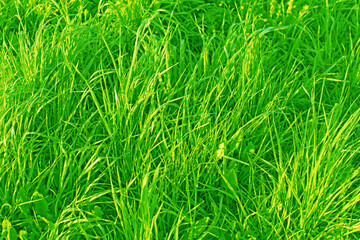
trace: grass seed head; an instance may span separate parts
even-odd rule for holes
[[[223,157],[225,153],[225,144],[223,143],[222,142],[219,146],[219,147],[216,153],[217,153],[217,158],[219,159],[223,158]]]

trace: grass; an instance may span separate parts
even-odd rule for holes
[[[118,1],[78,0],[15,0],[0,2],[0,157],[0,220],[2,224],[2,239],[285,239],[360,239],[360,122],[360,2],[356,0],[283,1],[151,0]]]

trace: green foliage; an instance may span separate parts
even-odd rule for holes
[[[84,0],[0,1],[0,165],[0,203],[1,239],[277,239],[358,239],[360,235],[360,186],[359,182],[360,122],[360,4],[358,0],[341,1],[265,0],[257,1],[181,0],[110,0],[104,1]]]
[[[16,240],[17,238],[17,234],[16,230],[12,227],[11,223],[6,219],[2,221],[2,228],[1,239],[12,240]]]

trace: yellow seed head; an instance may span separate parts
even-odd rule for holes
[[[275,6],[273,5],[271,5],[270,10],[270,12],[274,12],[275,10]]]
[[[272,17],[275,12],[276,8],[277,1],[276,0],[272,0],[270,6],[270,16]]]
[[[290,14],[291,14],[292,10],[294,6],[293,5],[293,0],[290,0],[288,3],[289,7],[288,5],[287,13]]]
[[[225,145],[226,144],[222,143],[219,145],[219,148],[216,153],[217,154],[217,158],[221,159],[222,158],[223,158],[225,150]]]

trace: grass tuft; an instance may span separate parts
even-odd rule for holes
[[[288,2],[273,0],[249,1],[188,0],[81,1],[17,0],[0,2],[0,205],[1,239],[310,239],[358,239],[360,235],[360,174],[360,109],[360,22],[358,1],[311,1],[292,0]]]

